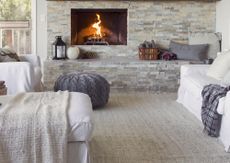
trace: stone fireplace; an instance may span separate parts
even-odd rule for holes
[[[127,45],[127,9],[71,9],[71,45]]]
[[[189,62],[183,61],[144,61],[137,58],[139,44],[146,40],[154,40],[158,46],[167,48],[171,40],[188,43],[188,37],[190,32],[201,33],[215,32],[216,8],[216,3],[212,0],[192,0],[179,0],[167,1],[161,0],[141,1],[131,0],[125,1],[117,0],[99,1],[101,0],[91,1],[84,0],[66,1],[53,1],[47,1],[47,22],[48,44],[48,58],[52,58],[51,53],[51,45],[57,35],[61,35],[68,46],[74,45],[79,47],[84,50],[98,54],[103,59],[77,60],[63,60],[65,61],[48,60],[44,62],[44,85],[47,90],[52,90],[55,81],[59,75],[71,72],[88,72],[97,73],[105,77],[110,83],[111,89],[115,90],[124,91],[128,90],[141,91],[168,92],[175,92],[178,87],[178,81],[180,77],[180,66],[183,64],[189,64]]]
[[[76,45],[85,50],[96,52],[100,57],[123,56],[136,56],[138,52],[138,45],[146,40],[154,40],[160,47],[168,47],[170,40],[173,40],[183,42],[187,42],[189,32],[215,32],[216,2],[212,1],[209,2],[205,1],[180,1],[182,0],[174,1],[132,1],[134,0],[126,1],[82,1],[47,1],[47,22],[48,44],[48,58],[51,58],[51,45],[57,35],[63,36],[64,41],[66,41],[68,46],[72,45]],[[102,23],[102,28],[108,28],[107,32],[104,31],[104,34],[110,37],[109,40],[98,40],[101,41],[109,42],[109,46],[101,45],[85,45],[85,39],[94,40],[99,39],[94,34],[83,39],[78,35],[82,29],[90,26],[94,21],[97,22],[97,13],[99,13]],[[104,24],[109,18],[110,17],[113,25],[109,26],[109,24]],[[85,14],[89,16],[86,20],[82,20]],[[79,20],[83,21],[83,24],[79,25]],[[111,26],[115,25],[116,31]],[[76,28],[72,28],[73,25],[77,26]],[[111,13],[115,16],[111,17]]]

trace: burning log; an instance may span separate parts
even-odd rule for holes
[[[96,14],[97,18],[97,22],[96,22],[91,26],[96,29],[96,32],[92,35],[85,37],[85,43],[83,44],[88,45],[109,45],[109,44],[105,39],[105,34],[101,32],[101,22],[100,15],[98,14]]]

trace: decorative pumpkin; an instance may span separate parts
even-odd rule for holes
[[[80,51],[78,47],[74,46],[73,47],[69,47],[67,51],[67,57],[72,60],[74,60],[78,58],[80,53]]]

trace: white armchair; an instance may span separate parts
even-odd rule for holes
[[[7,89],[7,94],[10,95],[15,94],[21,92],[30,92],[37,91],[41,89],[41,79],[42,75],[41,71],[40,60],[39,56],[33,55],[27,55],[23,56],[20,56],[20,62],[1,62],[0,65],[0,80],[6,81],[5,82]]]

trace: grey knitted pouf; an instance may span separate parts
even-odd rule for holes
[[[91,101],[94,109],[95,108],[100,107],[105,105],[108,101],[109,97],[110,88],[109,84],[106,79],[101,76],[97,74],[89,73],[71,73],[63,75],[62,75],[56,80],[54,88],[54,91],[63,90],[61,91],[67,90],[71,92],[81,92],[87,94],[88,94],[91,99]]]

